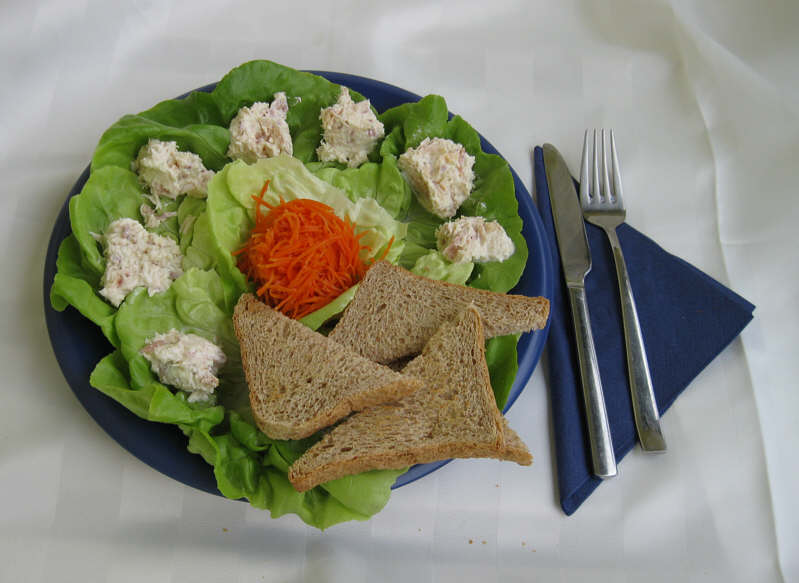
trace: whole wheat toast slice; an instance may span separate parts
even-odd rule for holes
[[[249,388],[251,408],[258,427],[268,436],[275,439],[297,439],[306,437],[356,411],[410,394],[424,385],[422,381],[370,361],[339,344],[274,310],[249,294],[243,294],[236,305],[233,318],[235,331],[241,346],[242,363]]]
[[[474,304],[482,315],[485,338],[531,331],[545,327],[549,314],[549,302],[546,298],[498,293],[434,280],[414,274],[409,271],[385,261],[379,261],[370,267],[360,284],[354,298],[329,336],[373,361],[385,364],[409,356],[419,354],[442,323],[454,317],[468,304]]]
[[[528,466],[532,461],[529,451],[516,433],[511,430],[497,408],[485,359],[484,339],[480,314],[471,304],[456,318],[441,325],[419,356],[410,362],[403,373],[425,379],[426,384],[423,388],[395,402],[387,403],[356,413],[335,427],[301,456],[289,469],[288,476],[296,490],[305,491],[317,485],[343,476],[375,469],[400,469],[414,464],[452,458],[486,457],[510,460]]]

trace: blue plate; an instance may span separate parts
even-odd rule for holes
[[[85,319],[71,306],[61,313],[50,306],[49,295],[55,273],[59,245],[71,232],[68,209],[69,199],[80,192],[89,176],[88,166],[72,188],[56,220],[49,243],[44,268],[44,306],[47,325],[53,349],[66,380],[82,405],[108,435],[147,465],[189,486],[219,495],[212,469],[201,457],[187,452],[186,438],[176,426],[145,421],[89,385],[88,379],[97,362],[113,350],[99,328]],[[520,215],[524,223],[522,232],[530,250],[530,256],[520,281],[511,293],[552,298],[554,270],[540,218],[529,194],[516,173],[511,169],[515,185]],[[335,83],[344,85],[368,97],[378,112],[408,102],[418,101],[420,96],[391,85],[354,75],[320,71],[311,71]],[[545,329],[523,335],[518,342],[518,372],[504,411],[509,409],[522,391],[540,358],[549,331]],[[415,465],[398,478],[393,488],[399,487],[426,475],[447,463],[443,462]],[[498,154],[495,148],[481,136],[482,149],[487,153]],[[198,89],[209,93],[216,85],[212,84]]]

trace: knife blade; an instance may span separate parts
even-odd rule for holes
[[[568,290],[576,341],[586,419],[594,475],[603,479],[616,476],[617,470],[590,321],[584,281],[591,268],[591,260],[582,212],[572,178],[564,159],[553,145],[546,143],[543,147],[544,161],[558,247],[566,285]]]

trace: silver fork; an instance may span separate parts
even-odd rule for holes
[[[623,204],[621,179],[613,130],[609,132],[611,167],[609,172],[607,156],[606,133],[603,128],[600,135],[593,129],[593,145],[592,168],[589,187],[589,129],[585,134],[581,166],[580,197],[584,218],[589,222],[602,228],[607,235],[613,253],[621,301],[623,325],[624,329],[628,372],[635,424],[642,449],[647,452],[666,452],[666,444],[661,431],[658,411],[653,389],[638,316],[625,261],[615,228],[624,222],[626,214]]]

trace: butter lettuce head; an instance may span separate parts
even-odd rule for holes
[[[72,306],[101,328],[114,349],[93,369],[90,384],[145,420],[177,425],[187,437],[187,448],[211,464],[219,491],[229,498],[246,498],[252,505],[269,510],[274,517],[293,512],[309,525],[324,528],[343,521],[367,519],[387,504],[391,486],[403,470],[370,472],[337,480],[298,494],[287,480],[287,468],[315,440],[274,441],[259,431],[253,421],[231,317],[237,299],[252,286],[236,266],[233,252],[244,244],[254,223],[254,199],[268,179],[266,199],[272,203],[302,197],[316,199],[368,232],[362,241],[370,247],[363,255],[367,261],[388,251],[387,259],[425,276],[501,292],[509,291],[519,279],[527,259],[511,174],[504,159],[483,153],[478,133],[459,116],[450,116],[444,99],[434,95],[381,113],[387,135],[368,162],[355,169],[318,161],[315,152],[322,134],[318,111],[336,102],[340,88],[326,79],[267,61],[252,61],[232,70],[211,90],[192,93],[184,98],[166,101],[138,114],[124,116],[104,132],[92,157],[90,177],[81,192],[70,201],[71,234],[61,244],[50,299],[55,310]],[[154,230],[177,241],[184,255],[184,273],[167,291],[150,296],[142,288],[130,294],[117,310],[97,294],[106,262],[98,238],[113,220],[126,217],[142,220],[139,210],[147,195],[130,166],[141,147],[151,138],[176,141],[180,150],[196,152],[216,174],[209,184],[207,200],[185,197],[164,203],[177,214]],[[396,157],[425,138],[439,136],[460,142],[475,159],[475,189],[459,212],[499,220],[514,242],[517,252],[504,263],[451,264],[436,251],[435,230],[443,220],[422,209],[397,167]],[[189,403],[185,394],[161,383],[139,352],[150,337],[173,328],[194,333],[219,343],[227,355],[214,400],[207,403]],[[240,107],[259,101],[271,101],[278,90],[286,93],[289,103],[288,122],[294,145],[294,157],[281,156],[250,165],[227,158],[228,126]],[[516,374],[516,336],[491,339],[487,344],[487,361],[497,402],[503,406]],[[356,285],[327,306],[301,320],[315,329],[344,309],[356,291]],[[364,98],[351,90],[354,100]]]

